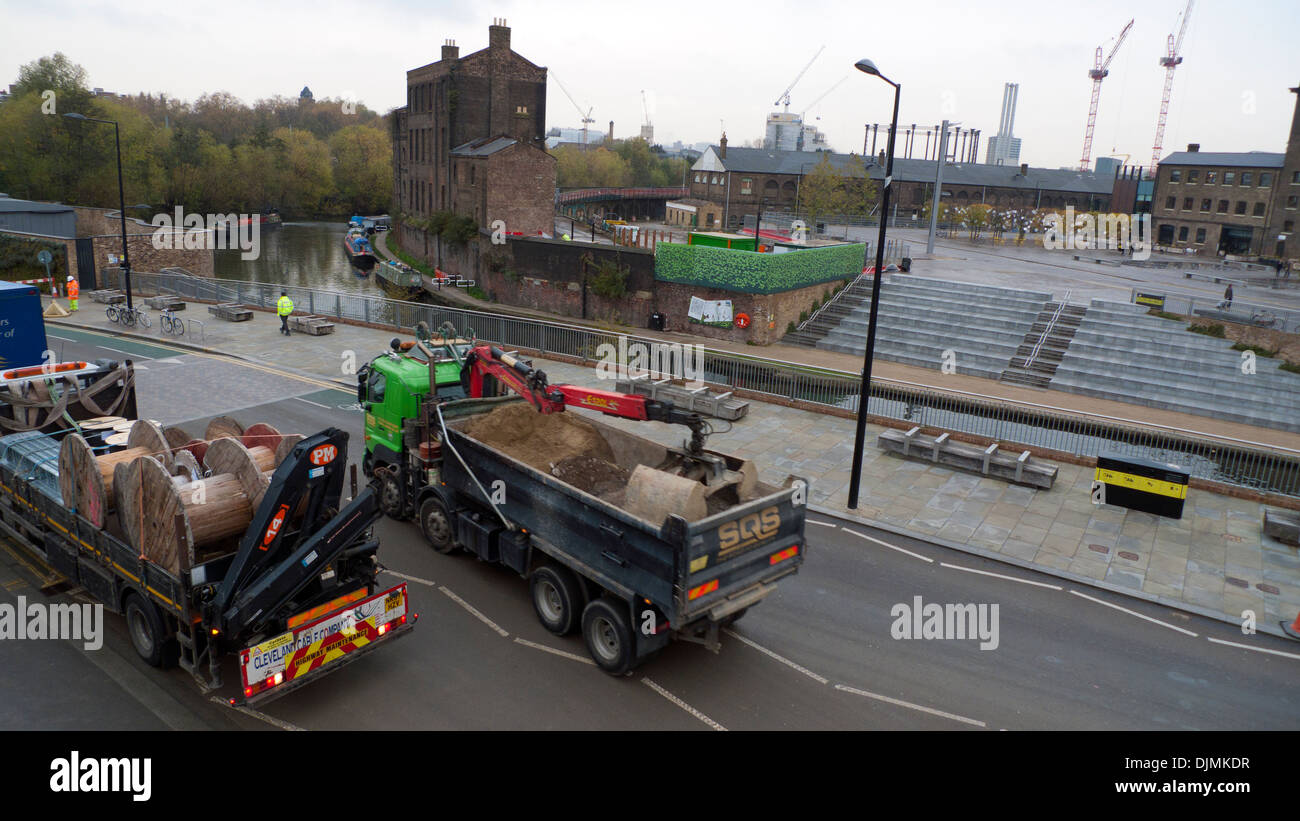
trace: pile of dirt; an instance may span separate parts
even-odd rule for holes
[[[514,403],[497,408],[488,414],[473,419],[462,429],[466,435],[546,473],[552,473],[552,466],[582,457],[595,461],[606,461],[611,469],[620,470],[614,463],[614,455],[609,445],[591,423],[577,415],[566,412],[543,414],[527,403]],[[582,471],[578,469],[571,471],[575,476]],[[566,482],[573,483],[572,479],[564,478]]]
[[[587,493],[600,497],[615,493],[625,488],[629,477],[629,471],[609,461],[588,456],[579,456],[565,459],[554,464],[550,472],[555,477]]]

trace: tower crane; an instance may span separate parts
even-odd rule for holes
[[[826,97],[848,79],[848,74],[816,98],[804,108],[803,116],[805,116],[807,112],[811,110]]]
[[[582,143],[585,149],[588,141],[588,125],[595,122],[591,115],[593,108],[589,106],[585,113],[581,107],[558,78],[551,70],[550,75],[555,81],[565,95],[575,107],[580,115],[582,126]]]
[[[1093,81],[1091,100],[1086,126],[1084,146],[1080,163],[1080,170],[1087,171],[1089,166],[1102,80],[1108,75],[1108,67],[1134,24],[1134,20],[1130,19],[1118,36],[1108,55],[1103,59],[1103,46],[1098,46],[1096,50],[1094,68],[1089,71],[1089,76]]]
[[[799,73],[786,89],[777,99],[773,105],[782,104],[787,113],[790,103],[790,92],[793,88],[815,61],[822,51],[824,51],[825,46],[823,45],[805,67]]]
[[[1172,33],[1168,37],[1166,54],[1158,63],[1166,68],[1166,76],[1152,154],[1151,169],[1153,176],[1160,160],[1175,69],[1183,60],[1181,53],[1182,44],[1187,28],[1194,1],[1188,0],[1187,5],[1182,15],[1182,23],[1176,39]]]
[[[643,125],[648,127],[653,125],[652,124],[648,110],[646,98],[646,94],[644,90],[641,91],[644,120]]]

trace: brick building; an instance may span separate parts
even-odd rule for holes
[[[690,197],[722,205],[724,229],[738,228],[745,216],[776,210],[798,210],[802,179],[814,169],[824,156],[835,170],[853,174],[858,155],[727,147],[725,135],[717,146],[710,146],[692,167],[688,180]],[[959,207],[982,202],[998,208],[1074,208],[1078,210],[1109,210],[1114,181],[1113,176],[1074,171],[969,163],[949,163],[943,173],[943,202]],[[936,165],[934,161],[894,157],[895,189],[891,199],[892,216],[901,220],[919,215],[932,196]],[[884,177],[885,156],[862,159],[867,175],[878,184]]]
[[[1159,163],[1152,208],[1157,244],[1212,255],[1225,254],[1285,259],[1300,259],[1300,246],[1295,237],[1295,223],[1300,204],[1300,88],[1289,89],[1298,96],[1285,153],[1259,151],[1241,152],[1201,152],[1199,144],[1190,144],[1187,151],[1173,153]]]
[[[555,161],[545,150],[546,71],[510,49],[511,29],[498,19],[489,28],[488,48],[461,57],[453,40],[442,45],[441,60],[407,71],[407,105],[393,113],[394,199],[400,212],[421,220],[443,210],[473,217],[484,231],[494,220],[504,220],[508,232],[530,235],[553,230]],[[426,241],[422,232],[404,224],[398,228],[401,246],[420,255]],[[421,253],[432,262],[443,265],[446,249],[438,241]],[[453,255],[461,264],[477,265],[477,248]]]

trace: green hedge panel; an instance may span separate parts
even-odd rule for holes
[[[752,252],[706,246],[660,243],[656,247],[655,280],[753,294],[773,294],[856,277],[862,272],[865,248],[864,244],[849,244],[807,249],[780,254]]]

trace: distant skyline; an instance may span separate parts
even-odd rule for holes
[[[90,85],[121,93],[158,92],[193,102],[202,93],[228,91],[248,103],[269,96],[295,97],[305,84],[317,99],[347,97],[383,113],[405,103],[405,71],[436,60],[443,40],[455,39],[463,55],[487,47],[487,27],[496,16],[508,19],[514,51],[550,70],[546,127],[580,127],[578,112],[554,81],[558,78],[583,108],[593,106],[594,129],[605,132],[612,118],[618,138],[639,135],[644,88],[658,143],[717,141],[724,128],[733,146],[759,138],[779,96],[823,44],[825,49],[789,94],[793,113],[834,87],[807,117],[839,152],[862,151],[864,123],[889,122],[892,88],[852,69],[857,58],[870,57],[902,88],[901,124],[933,125],[945,118],[982,130],[980,160],[997,125],[1004,82],[1020,83],[1015,133],[1023,142],[1021,161],[1049,168],[1078,165],[1092,84],[1087,77],[1097,45],[1107,48],[1129,18],[1137,20],[1103,84],[1092,157],[1118,154],[1141,166],[1150,160],[1164,76],[1158,62],[1186,0],[1150,0],[1142,4],[1105,0],[1067,6],[1015,0],[994,4],[916,1],[896,6],[809,1],[792,14],[785,5],[760,1],[740,7],[641,7],[575,0],[560,7],[522,2],[475,4],[397,0],[260,3],[232,0],[215,9],[162,2],[0,2],[0,84],[16,81],[19,66],[60,50],[88,70]],[[1197,142],[1207,151],[1283,151],[1296,99],[1287,89],[1300,84],[1300,20],[1294,0],[1197,0],[1182,50],[1185,60],[1176,72],[1163,156]]]

